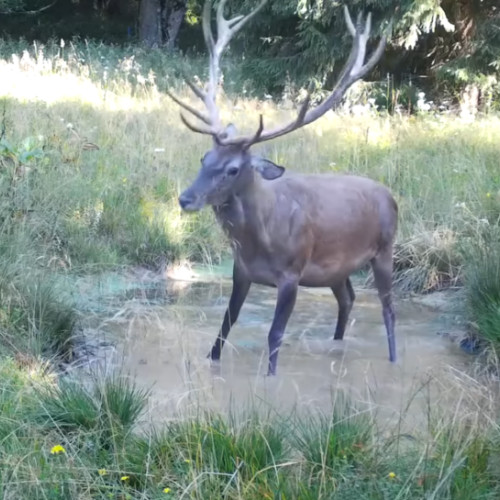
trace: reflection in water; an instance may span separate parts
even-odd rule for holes
[[[389,364],[387,342],[379,302],[375,292],[359,290],[344,341],[332,341],[336,316],[336,303],[329,289],[301,289],[294,312],[290,320],[279,357],[277,378],[264,377],[267,365],[267,335],[274,309],[276,291],[270,288],[253,286],[236,325],[231,332],[219,366],[211,366],[206,356],[219,329],[231,289],[230,282],[221,281],[214,283],[197,283],[181,290],[173,303],[155,308],[153,313],[134,317],[115,329],[119,348],[116,362],[122,364],[143,385],[153,387],[154,414],[166,418],[178,409],[209,408],[226,409],[228,404],[244,407],[253,401],[282,410],[290,407],[329,409],[338,389],[348,392],[354,400],[365,403],[383,419],[394,419],[402,412],[409,428],[426,416],[424,411],[414,411],[420,404],[423,410],[430,398],[433,404],[454,402],[457,388],[447,383],[466,366],[466,358],[455,344],[437,334],[442,326],[438,313],[427,307],[406,301],[397,301],[397,344],[399,360],[396,364]],[[404,410],[411,399],[411,411]]]

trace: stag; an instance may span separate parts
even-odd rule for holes
[[[294,307],[299,286],[330,287],[338,303],[338,313],[334,339],[342,340],[355,297],[349,275],[370,262],[381,304],[388,341],[390,362],[397,360],[394,331],[395,317],[391,294],[394,239],[397,225],[397,205],[387,188],[371,179],[359,176],[326,174],[306,175],[286,173],[283,167],[249,152],[252,146],[287,134],[311,123],[339,104],[348,88],[372,69],[381,57],[386,43],[385,34],[366,63],[366,50],[371,28],[371,16],[358,15],[356,25],[352,21],[348,9],[344,8],[346,23],[353,40],[351,52],[332,93],[316,107],[311,107],[309,94],[294,119],[276,128],[265,129],[262,114],[255,134],[246,136],[238,135],[233,124],[223,127],[216,101],[221,55],[235,33],[259,12],[267,1],[263,0],[249,15],[226,19],[224,15],[225,0],[219,2],[216,13],[217,37],[213,33],[211,25],[212,1],[207,0],[204,6],[202,23],[204,36],[209,54],[209,78],[205,90],[186,79],[195,95],[203,101],[207,112],[202,112],[169,93],[171,98],[202,123],[194,123],[181,112],[181,120],[192,131],[213,136],[213,147],[203,157],[197,179],[179,196],[179,203],[184,211],[198,211],[205,205],[211,205],[218,221],[231,240],[234,259],[232,292],[222,325],[208,357],[217,362],[230,330],[235,323],[252,283],[277,287],[277,302],[268,339],[269,352],[268,375],[276,374],[278,353],[287,323]]]

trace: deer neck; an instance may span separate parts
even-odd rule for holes
[[[258,173],[252,172],[252,178],[239,192],[232,195],[224,205],[213,207],[218,221],[236,248],[246,248],[250,246],[261,245],[268,246],[268,237],[267,225],[274,209],[275,197],[269,181],[265,181]]]

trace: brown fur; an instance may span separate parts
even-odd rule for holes
[[[262,180],[258,174],[254,174],[253,182],[248,188],[233,197],[224,205],[215,209],[217,218],[232,241],[235,260],[249,280],[260,284],[277,286],[286,275],[295,274],[300,285],[315,287],[333,286],[343,281],[352,273],[371,261],[382,248],[386,249],[392,245],[397,223],[397,206],[388,189],[368,178],[352,176],[288,174],[273,181]]]

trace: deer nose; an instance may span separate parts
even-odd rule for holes
[[[192,203],[192,199],[184,193],[182,193],[179,197],[178,201],[182,209],[184,209],[189,205]]]

